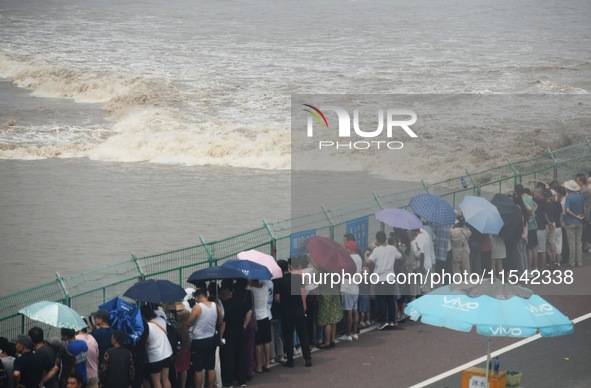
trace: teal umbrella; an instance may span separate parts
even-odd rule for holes
[[[478,285],[465,284],[445,286],[437,289],[409,303],[404,311],[414,320],[421,319],[422,323],[468,332],[475,326],[478,333],[489,337],[488,344],[487,366],[490,361],[490,337],[498,336],[509,337],[529,337],[538,333],[542,336],[557,336],[571,334],[575,328],[571,320],[542,298],[528,289],[518,286],[504,284],[497,280],[492,282],[489,278]]]
[[[58,328],[64,328],[78,330],[88,327],[87,325],[79,313],[65,305],[57,302],[45,301],[41,301],[28,306],[19,310],[18,312],[31,319]]]

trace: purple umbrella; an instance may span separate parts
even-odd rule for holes
[[[379,211],[375,213],[375,218],[380,221],[389,226],[402,229],[411,230],[420,229],[423,225],[419,218],[412,213],[402,209],[396,208],[388,208]]]

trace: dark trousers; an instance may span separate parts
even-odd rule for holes
[[[238,329],[226,330],[223,337],[226,339],[226,344],[220,348],[220,357],[222,384],[225,386],[232,386],[234,380],[237,380],[239,385],[247,383],[247,375],[246,334],[242,328],[236,328]]]
[[[306,328],[306,317],[304,314],[290,313],[284,313],[281,317],[281,323],[285,353],[286,353],[288,362],[293,361],[293,334],[295,329],[299,338],[303,356],[306,360],[311,359],[311,351]]]
[[[377,301],[380,318],[380,323],[396,322],[395,315],[395,300],[394,295],[390,294],[382,295],[376,295],[376,301]]]
[[[308,338],[308,342],[311,344],[320,342],[318,338],[315,338],[316,326],[318,310],[318,295],[307,295],[306,300],[307,311],[306,312],[306,327]]]

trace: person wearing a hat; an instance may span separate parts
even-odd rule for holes
[[[37,388],[40,386],[45,369],[45,366],[42,358],[33,352],[34,345],[30,336],[26,335],[20,335],[13,341],[16,345],[17,353],[22,354],[14,362],[13,379],[14,377],[14,386],[22,386],[28,388]]]
[[[565,202],[564,219],[569,249],[569,264],[571,267],[583,265],[582,260],[582,243],[581,239],[582,235],[584,216],[584,200],[580,193],[580,186],[573,180],[564,182],[564,186],[568,192]]]
[[[349,279],[344,279],[340,289],[342,306],[344,312],[346,327],[346,334],[339,339],[348,341],[357,340],[358,336],[357,334],[359,322],[359,317],[357,309],[359,290],[359,285],[353,281],[353,277]],[[356,274],[361,274],[362,264],[362,260],[358,253],[358,247],[355,241],[348,240],[344,243],[344,247],[348,250],[356,266]]]
[[[100,309],[90,315],[94,318],[95,327],[92,329],[91,334],[95,339],[98,344],[99,352],[98,356],[99,364],[99,368],[103,360],[104,354],[108,349],[112,347],[111,339],[112,335],[112,330],[110,326],[110,316],[109,312],[105,309]]]

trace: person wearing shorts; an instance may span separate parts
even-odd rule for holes
[[[157,316],[153,309],[146,305],[141,308],[142,317],[148,322],[149,332],[146,344],[146,351],[148,358],[148,363],[146,367],[150,377],[151,386],[155,388],[170,388],[171,384],[169,378],[169,369],[171,365],[172,348],[168,339],[166,328],[166,321],[162,318]]]
[[[214,388],[216,380],[215,365],[216,341],[215,342],[216,328],[219,328],[219,336],[223,337],[225,325],[223,321],[221,312],[217,304],[208,300],[206,290],[200,288],[195,291],[194,295],[197,303],[193,307],[187,321],[191,338],[190,359],[191,369],[194,375],[194,387],[201,387],[203,383],[203,370],[207,371],[209,388]]]
[[[358,336],[359,317],[357,309],[359,290],[359,285],[353,281],[353,278],[349,279],[344,278],[340,288],[342,308],[344,312],[346,328],[346,334],[339,339],[348,341],[357,340]],[[346,241],[343,246],[348,250],[355,265],[355,274],[361,274],[362,264],[362,259],[357,253],[358,248],[356,242],[352,241]]]
[[[254,313],[256,321],[255,338],[255,373],[270,372],[271,344],[271,310],[273,299],[273,283],[269,280],[250,280],[248,289],[252,292],[254,304]]]

